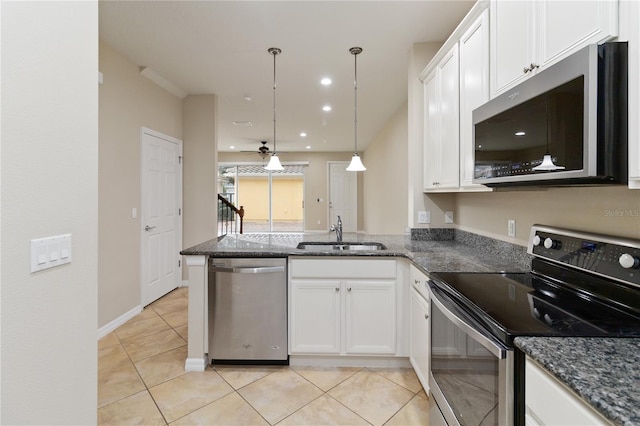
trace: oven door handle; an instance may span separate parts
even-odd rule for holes
[[[500,359],[505,359],[507,356],[507,349],[491,338],[487,336],[476,328],[469,324],[476,322],[467,315],[462,309],[458,308],[450,298],[432,282],[429,282],[432,296],[431,300],[446,317],[469,336],[479,343],[495,356]]]

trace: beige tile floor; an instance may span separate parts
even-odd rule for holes
[[[202,372],[184,372],[184,366],[187,350],[187,288],[179,288],[145,308],[143,312],[99,341],[98,366],[98,424],[105,425],[375,425],[405,426],[428,424],[428,399],[412,369],[334,368],[259,366],[217,366]]]

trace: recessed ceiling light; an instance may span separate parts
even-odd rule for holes
[[[252,101],[252,96],[250,95],[246,95],[244,98],[245,101]]]
[[[301,132],[300,135],[301,137],[305,137],[308,135],[304,132]]]
[[[311,146],[306,146],[306,149],[311,149]]]
[[[515,136],[523,136],[527,134],[523,131],[517,131],[516,133],[515,131]]]
[[[324,106],[323,106],[322,110],[326,112],[331,111],[332,108],[330,107],[332,106],[326,105]]]
[[[322,78],[320,82],[322,83],[320,84],[327,86],[325,85],[329,85],[333,82],[332,81],[330,78],[326,77],[324,78]]]
[[[229,148],[233,150],[234,148],[235,150],[235,146],[230,146]]]

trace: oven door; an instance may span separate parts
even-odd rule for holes
[[[467,313],[444,291],[431,282],[431,371],[429,377],[431,398],[437,403],[437,407],[432,404],[433,425],[444,417],[448,426],[461,425],[514,425],[514,406],[513,397],[514,391],[513,366],[514,352],[488,333],[482,326]]]

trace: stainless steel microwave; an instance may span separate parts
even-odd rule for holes
[[[550,185],[605,184],[627,183],[628,114],[627,109],[628,88],[627,42],[613,42],[588,46],[546,69],[473,111],[474,159],[474,183],[495,187],[531,185]]]

